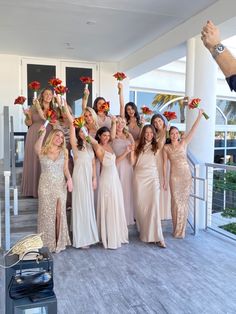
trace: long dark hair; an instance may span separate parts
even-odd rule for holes
[[[176,129],[179,133],[179,129],[175,126],[171,126],[169,130],[169,137],[167,142],[166,140],[166,144],[171,144],[170,134],[173,129]]]
[[[129,125],[130,117],[127,112],[127,107],[130,106],[135,112],[134,116],[135,116],[138,126],[141,126],[140,115],[139,115],[137,106],[132,102],[128,102],[125,106],[125,117],[127,121],[127,125],[128,123]]]
[[[156,118],[160,118],[163,122],[165,126],[166,124],[166,123],[162,115],[160,114],[154,114],[151,119],[151,126],[152,124],[155,129],[157,133],[161,130],[156,129],[154,125],[154,122]]]
[[[154,127],[151,124],[145,125],[143,128],[140,136],[138,145],[135,151],[137,158],[141,152],[143,152],[144,147],[146,143],[145,140],[145,135],[146,129],[150,128],[152,130],[153,134],[153,138],[151,143],[152,147],[152,150],[154,154],[157,152],[158,148],[158,144],[156,138],[156,132]]]
[[[93,106],[94,107],[92,107],[97,114],[98,114],[98,109],[97,105],[100,100],[104,100],[102,101],[106,102],[105,98],[101,97],[97,97],[94,101]],[[108,115],[108,112],[105,111],[105,113],[104,111],[105,115]]]
[[[95,138],[98,142],[100,145],[100,138],[103,133],[108,132],[110,133],[110,129],[108,127],[104,126],[104,127],[99,128],[96,134]]]
[[[82,128],[75,128],[75,133],[77,141],[77,144],[78,150],[83,150],[84,148],[84,142],[82,138],[80,137],[79,133],[81,129]]]

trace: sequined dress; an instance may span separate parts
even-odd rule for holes
[[[155,155],[151,149],[151,144],[146,144],[143,151],[139,156],[134,169],[134,194],[136,213],[136,220],[138,229],[140,233],[140,237],[141,241],[146,242],[160,242],[164,241],[162,231],[160,211],[160,187],[158,170],[157,163],[157,159],[160,158],[158,151]]]
[[[171,202],[171,208],[173,227],[173,233],[174,237],[181,238],[185,238],[185,231],[187,222],[188,212],[188,204],[191,187],[192,182],[192,178],[188,162],[187,163],[186,149],[187,147],[184,143],[174,148],[172,145],[167,144],[164,148],[170,161],[170,180]]]
[[[97,223],[98,227],[99,235],[105,248],[116,249],[120,247],[122,243],[128,243],[128,232],[124,208],[124,203],[122,189],[115,163],[116,159],[116,155],[106,151],[103,158],[102,167],[99,184],[98,198],[97,211]]]
[[[39,183],[38,193],[39,197],[38,220],[38,232],[43,233],[42,238],[44,246],[48,247],[51,252],[59,252],[65,249],[67,245],[70,245],[70,240],[68,232],[67,220],[66,215],[66,200],[67,192],[65,179],[64,174],[64,153],[65,152],[61,151],[57,159],[54,161],[45,155],[40,155],[39,158],[41,166],[41,173]],[[60,205],[60,222],[59,229],[58,238],[56,238],[56,212],[58,202]]]

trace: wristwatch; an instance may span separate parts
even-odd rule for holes
[[[214,49],[212,53],[213,58],[215,58],[220,54],[224,52],[225,48],[225,47],[222,43],[218,43],[220,44],[215,45],[213,49]]]

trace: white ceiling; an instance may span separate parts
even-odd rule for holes
[[[0,54],[15,54],[23,56],[32,56],[52,58],[74,59],[92,61],[104,61],[117,62],[142,49],[147,45],[189,20],[215,3],[223,1],[207,0],[38,0],[0,0]]]

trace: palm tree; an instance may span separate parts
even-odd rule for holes
[[[163,94],[157,94],[154,98],[152,104],[155,108],[156,105],[158,109],[161,109],[165,104],[169,103],[167,107],[171,109],[174,105],[178,105],[180,110],[180,122],[183,123],[185,122],[185,108],[188,103],[189,99],[188,97],[184,97],[184,98],[177,95]]]
[[[236,116],[236,106],[235,101],[228,101],[226,104],[224,111],[224,113],[227,117],[229,125],[230,124],[235,124]]]

